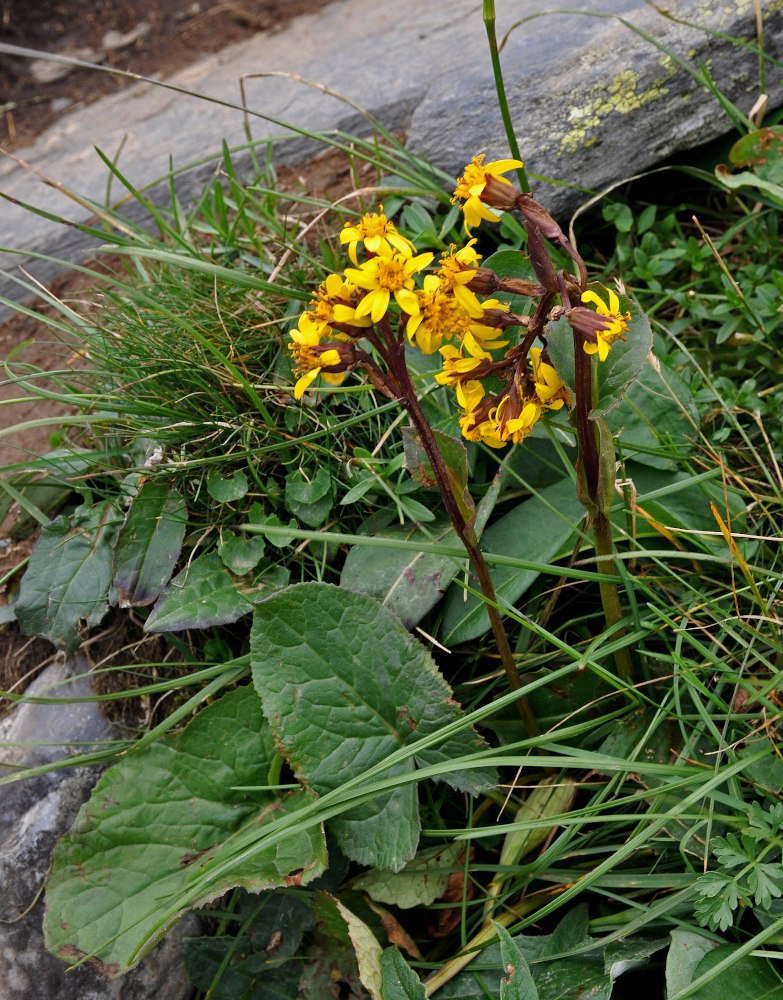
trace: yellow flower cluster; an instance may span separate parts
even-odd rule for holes
[[[459,404],[463,411],[459,421],[463,436],[472,441],[480,441],[494,448],[500,448],[511,442],[517,443],[525,439],[546,410],[557,410],[569,401],[568,391],[553,366],[542,360],[542,349],[531,348],[528,356],[531,363],[532,374],[521,378],[515,375],[510,386],[491,396],[487,396],[484,385],[480,379],[498,365],[488,365],[475,358],[467,357],[455,348],[447,346],[440,350],[444,358],[443,370],[435,377],[440,384],[450,384],[454,386]]]
[[[332,384],[341,384],[346,372],[360,365],[387,395],[397,395],[390,359],[401,356],[404,335],[425,353],[440,352],[443,363],[436,382],[454,388],[462,413],[459,421],[463,436],[496,448],[525,439],[546,410],[556,410],[571,402],[566,388],[544,350],[529,346],[537,335],[546,341],[545,327],[539,319],[540,332],[531,327],[524,344],[508,349],[500,359],[491,352],[509,346],[504,332],[510,325],[524,327],[531,319],[512,315],[503,302],[490,298],[480,302],[475,290],[487,295],[495,288],[530,295],[550,295],[551,285],[503,281],[481,265],[474,238],[460,249],[452,245],[433,268],[434,253],[418,253],[412,242],[400,234],[381,209],[344,226],[340,236],[353,266],[326,278],[290,336],[297,376],[294,394],[298,400],[317,376]],[[522,165],[513,159],[486,164],[477,156],[459,181],[454,200],[462,199],[466,228],[485,219],[497,219],[489,207],[512,211],[521,195],[499,174]],[[564,311],[573,328],[582,334],[584,351],[605,361],[613,341],[624,336],[630,316],[620,314],[618,295],[607,289],[608,304],[593,290],[581,294],[582,304]],[[357,345],[365,339],[389,371],[384,373],[372,356]]]
[[[321,285],[307,311],[300,316],[297,329],[291,333],[291,344],[298,378],[294,393],[297,400],[319,375],[332,384],[340,384],[356,356],[338,343],[360,338],[370,328],[384,320],[392,303],[397,305],[409,340],[427,354],[437,351],[445,340],[457,341],[471,357],[491,359],[490,350],[508,345],[496,328],[480,322],[486,309],[503,307],[496,299],[481,303],[468,286],[481,259],[474,249],[475,240],[443,254],[437,271],[424,275],[420,287],[416,287],[416,277],[433,262],[434,253],[417,254],[414,245],[401,235],[380,209],[380,213],[366,214],[357,223],[346,223],[340,235],[341,243],[347,243],[353,266],[345,269],[343,275],[331,274]],[[363,245],[366,259],[359,261],[357,250]]]

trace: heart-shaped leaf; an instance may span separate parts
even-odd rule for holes
[[[288,588],[257,606],[251,637],[251,659],[254,683],[281,749],[300,780],[320,794],[336,788],[385,760],[399,748],[411,745],[461,717],[450,690],[427,650],[409,634],[397,617],[373,598],[321,583],[304,583]],[[414,855],[420,834],[416,790],[412,783],[406,783],[331,820],[330,828],[344,854],[361,863],[397,871]],[[482,744],[473,730],[463,730],[435,746],[423,750],[385,772],[385,777],[411,773],[415,766],[441,763],[476,751]],[[494,784],[494,771],[483,769],[445,773],[442,779],[458,789],[476,794]]]
[[[263,718],[260,701],[252,688],[246,686],[228,694],[199,713],[180,734],[167,737],[122,760],[102,775],[89,801],[82,807],[72,828],[56,847],[47,895],[46,934],[48,948],[69,963],[94,953],[105,975],[117,975],[126,969],[136,948],[151,944],[162,932],[158,925],[162,905],[187,888],[229,837],[249,822],[258,825],[303,806],[312,796],[301,790],[281,796],[271,790],[239,790],[248,786],[267,786],[270,766],[276,753],[273,737]],[[205,903],[237,885],[256,891],[292,883],[305,884],[326,870],[326,850],[322,831],[317,826],[302,830],[294,826],[286,840],[257,851],[236,867],[205,882],[196,905]]]

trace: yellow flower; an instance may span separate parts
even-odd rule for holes
[[[291,342],[288,346],[293,353],[298,379],[295,385],[294,393],[295,399],[299,400],[309,385],[321,374],[326,381],[335,384],[340,384],[345,376],[345,371],[337,372],[324,372],[323,367],[331,367],[345,363],[336,347],[320,346],[321,338],[317,325],[310,318],[307,312],[299,317],[298,329],[291,332]],[[332,335],[342,339],[349,339],[338,333]]]
[[[476,442],[480,441],[494,448],[502,448],[505,443],[496,437],[494,425],[485,419],[481,421],[475,409],[460,417],[459,422],[462,434],[467,440]]]
[[[442,385],[450,384],[478,368],[482,363],[482,359],[473,357],[465,357],[462,351],[451,345],[447,344],[439,349],[443,359],[442,371],[435,375],[436,381]]]
[[[498,340],[497,338],[503,336],[503,329],[498,327],[479,322],[472,322],[462,339],[462,348],[474,357],[492,359],[491,351],[505,346],[510,342],[507,340]],[[482,317],[485,310],[493,310],[497,309],[506,310],[505,304],[495,299],[487,299],[482,305]]]
[[[559,409],[569,401],[568,391],[554,367],[548,363],[540,361],[542,352],[540,348],[531,348],[529,355],[532,368],[536,394],[540,403],[549,409]]]
[[[541,416],[543,408],[537,400],[530,400],[525,404],[517,417],[507,420],[503,426],[503,437],[517,442],[523,441],[531,432],[535,423]]]
[[[430,354],[440,348],[444,338],[463,337],[469,330],[470,318],[450,291],[443,286],[437,275],[428,273],[423,280],[423,288],[417,292],[419,311],[410,315],[406,327],[408,337],[412,344],[414,340],[424,354]]]
[[[434,256],[432,252],[411,256],[410,250],[387,254],[382,253],[361,264],[359,268],[346,268],[345,275],[349,281],[367,292],[356,308],[356,316],[360,318],[369,315],[374,323],[378,323],[386,314],[392,295],[397,302],[401,310],[409,315],[416,315],[419,311],[418,298],[413,290],[415,274],[430,264]]]
[[[534,425],[543,412],[543,407],[537,399],[522,399],[516,391],[512,394],[507,394],[502,397],[497,407],[489,411],[488,418],[495,428],[494,432],[498,439],[504,442],[512,441],[516,443],[523,441],[530,433]]]
[[[372,326],[372,319],[368,316],[358,316],[356,307],[339,303],[334,305],[333,314],[333,322],[355,327],[364,328]],[[332,336],[339,336],[339,334],[333,332]]]
[[[380,253],[391,254],[395,250],[408,255],[415,249],[411,241],[402,236],[383,213],[383,208],[381,204],[379,213],[366,214],[356,223],[346,222],[339,236],[341,244],[349,243],[349,256],[354,265],[358,267],[357,246],[361,242],[369,253],[374,254]]]
[[[298,379],[295,385],[294,394],[296,400],[300,400],[308,386],[320,375],[328,382],[338,386],[345,378],[345,371],[339,372],[331,372],[323,371],[323,366],[332,366],[342,363],[339,353],[332,348],[323,352],[319,358],[320,364],[305,371]]]
[[[330,324],[336,320],[335,311],[342,303],[350,302],[354,291],[338,274],[331,274],[318,286],[315,299],[310,302],[308,311],[301,316],[299,322],[299,330],[313,325],[319,336],[332,336],[338,339],[345,339],[345,335],[332,331]]]
[[[461,408],[465,411],[470,411],[475,409],[478,404],[485,396],[485,390],[483,384],[477,380],[460,380],[455,385],[455,390],[458,402]]]
[[[597,353],[601,362],[605,361],[611,348],[611,343],[618,338],[625,339],[624,335],[627,330],[630,319],[630,312],[620,314],[620,305],[618,295],[611,289],[605,289],[608,296],[608,306],[595,291],[589,290],[582,293],[581,299],[583,303],[594,303],[596,311],[603,320],[595,331],[596,343],[588,341],[583,344],[583,348],[586,353],[591,355]]]
[[[443,254],[437,276],[444,290],[451,291],[460,304],[471,317],[478,318],[482,316],[482,307],[474,292],[465,287],[475,275],[481,256],[473,249],[476,239],[472,239],[465,247],[458,249],[452,244],[449,252]]]
[[[509,211],[513,206],[518,193],[508,180],[500,175],[512,169],[523,167],[523,162],[513,159],[498,160],[484,165],[484,154],[481,154],[465,167],[463,174],[459,179],[452,200],[452,205],[459,200],[464,200],[463,208],[465,227],[469,233],[471,227],[479,225],[482,219],[490,221],[498,221],[499,217],[486,206],[490,206]]]

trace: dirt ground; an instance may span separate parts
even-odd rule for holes
[[[0,42],[26,48],[58,53],[145,76],[166,77],[201,57],[261,31],[276,32],[294,17],[320,9],[331,0],[0,0]],[[62,114],[129,85],[129,80],[79,68],[51,80],[48,76],[63,72],[64,67],[51,62],[36,64],[31,60],[0,54],[0,145],[11,151],[27,145]]]

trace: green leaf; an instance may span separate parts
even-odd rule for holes
[[[701,924],[716,930],[726,931],[732,925],[734,911],[740,903],[740,892],[734,879],[730,876],[712,871],[701,875],[694,881],[694,887],[699,896],[694,906],[694,913]]]
[[[219,555],[212,551],[199,557],[174,578],[156,603],[145,624],[145,631],[179,631],[190,628],[202,628],[234,622],[252,610],[256,602],[269,592],[286,585],[288,581],[287,571],[278,569],[263,573],[251,584],[238,580],[225,568]]]
[[[312,796],[300,790],[279,796],[272,791],[241,791],[239,787],[267,785],[270,766],[276,753],[273,737],[263,719],[260,702],[253,689],[246,686],[227,694],[198,714],[181,733],[165,738],[123,759],[102,775],[88,803],[82,807],[73,826],[56,847],[47,895],[46,932],[48,948],[69,963],[94,953],[105,975],[117,975],[130,965],[135,949],[150,946],[166,930],[156,928],[162,906],[192,885],[194,874],[201,874],[229,838],[250,824],[256,829],[271,817],[278,819],[307,803]],[[305,884],[326,870],[326,847],[321,829],[302,831],[293,826],[287,839],[247,856],[241,865],[202,883],[201,896],[191,905],[202,905],[238,885],[255,892],[291,883]]]
[[[500,279],[515,278],[522,278],[530,280],[535,280],[534,272],[527,255],[522,250],[503,249],[496,251],[484,260],[483,266],[492,269]]]
[[[450,557],[427,552],[427,541],[459,545],[456,534],[446,522],[434,523],[429,535],[405,525],[395,525],[384,528],[379,534],[385,539],[421,540],[421,551],[416,553],[384,547],[354,546],[349,551],[342,570],[340,585],[345,588],[368,594],[380,600],[400,617],[408,629],[413,629],[442,598],[461,565]],[[476,516],[475,532],[480,536],[497,500],[503,478],[501,467],[481,500]],[[462,566],[467,565],[467,556]]]
[[[639,378],[629,386],[620,406],[607,419],[613,434],[619,438],[619,445],[625,458],[633,457],[636,461],[656,468],[667,469],[676,467],[676,457],[669,458],[664,455],[644,453],[664,449],[686,454],[693,450],[691,440],[699,423],[699,415],[688,387],[677,373],[652,356],[641,372]]]
[[[612,942],[606,946],[604,953],[604,966],[605,970],[613,981],[628,971],[645,966],[651,956],[669,945],[669,937],[648,937],[642,934],[635,934],[627,938]]]
[[[519,250],[501,249],[492,254],[484,260],[482,266],[489,268],[501,279],[514,278],[519,278],[536,283],[538,280],[528,255]],[[495,296],[508,305],[511,310],[516,313],[526,314],[530,312],[530,299],[524,296],[501,292]]]
[[[277,548],[284,548],[291,544],[295,535],[282,535],[275,533],[267,536],[263,531],[257,532],[261,537],[265,537],[270,544]],[[248,521],[252,526],[261,527],[267,525],[278,528],[283,527],[283,523],[277,515],[272,514],[262,518],[260,517],[252,518]],[[287,527],[296,530],[299,528],[295,518],[290,518]]]
[[[381,960],[382,984],[382,994],[383,1000],[426,1000],[426,990],[423,984],[410,967],[396,946],[384,949]]]
[[[418,530],[405,525],[396,525],[383,529],[380,533],[383,538],[399,538],[405,540],[421,540],[421,552],[414,552],[361,545],[356,545],[349,550],[340,578],[341,587],[370,595],[378,599],[400,617],[408,629],[412,629],[441,599],[451,581],[460,567],[451,557],[426,552],[427,541],[434,541],[457,545],[458,541],[451,527],[441,523],[433,525],[431,537]]]
[[[263,557],[266,545],[263,535],[257,534],[245,533],[238,535],[230,531],[223,531],[218,548],[218,552],[225,567],[238,576],[243,576],[252,571],[256,567]]]
[[[31,554],[29,563],[21,584],[15,611],[20,626],[25,633],[47,638],[69,655],[78,647],[80,640],[79,628],[82,621],[89,627],[99,623],[108,609],[108,595],[112,579],[112,551],[120,524],[118,512],[108,500],[93,506],[83,505],[77,508],[70,517],[62,515],[43,527]]]
[[[468,476],[467,451],[462,441],[434,429],[433,433],[444,463],[446,473],[457,505],[467,525],[472,525],[475,520],[475,506],[467,488]],[[406,465],[414,481],[428,488],[437,485],[437,479],[429,456],[423,446],[418,432],[412,427],[403,427],[403,437]]]
[[[207,491],[212,498],[218,502],[225,503],[239,500],[247,494],[249,486],[247,477],[244,472],[238,471],[229,477],[224,477],[218,468],[214,468],[209,473],[207,479]]]
[[[118,589],[120,607],[142,606],[153,603],[170,577],[181,548],[187,521],[187,511],[184,501],[176,489],[161,482],[147,482],[141,488],[132,501],[119,535],[114,554],[114,586]]]
[[[372,598],[321,583],[303,583],[288,588],[257,606],[251,636],[252,676],[281,749],[301,781],[321,795],[386,760],[395,749],[416,743],[462,715],[429,652],[409,634],[396,616]],[[415,785],[409,783],[330,821],[330,828],[344,854],[362,863],[398,871],[415,853],[419,830]],[[481,744],[474,731],[463,731],[387,772],[389,776],[411,772],[415,766],[441,763],[475,751]],[[452,787],[475,794],[494,784],[491,768],[443,775]]]
[[[300,996],[299,985],[302,974],[302,964],[295,961],[273,962],[267,952],[255,953],[245,948],[246,938],[241,938],[239,944],[231,935],[185,938],[183,958],[187,975],[194,985],[205,994],[211,989],[209,1000],[297,1000]],[[213,986],[217,976],[217,985]]]
[[[399,872],[393,873],[375,868],[357,877],[351,884],[353,888],[361,890],[375,901],[407,908],[418,906],[429,906],[446,892],[449,878],[459,860],[465,853],[465,846],[460,841],[444,846],[438,846],[419,851]]]
[[[684,989],[692,982],[695,970],[702,958],[710,951],[719,946],[717,942],[695,932],[681,928],[671,931],[671,945],[667,954],[666,969],[666,981],[667,997],[671,998]]]
[[[81,483],[85,473],[98,468],[104,468],[106,463],[105,453],[79,448],[56,449],[39,458],[29,457],[25,469],[6,477],[11,490],[4,489],[5,479],[0,479],[0,525],[5,520],[15,502],[19,504],[20,510],[17,518],[8,531],[8,537],[12,540],[19,540],[29,537],[42,516],[48,521]],[[21,494],[21,499],[13,494]]]
[[[617,340],[613,343],[608,357],[604,362],[594,361],[598,368],[598,392],[597,403],[588,415],[591,420],[595,420],[619,406],[626,388],[637,378],[645,363],[652,346],[652,332],[649,321],[636,302],[624,295],[619,295],[621,313],[630,312],[630,320],[625,340]],[[560,377],[573,393],[574,387],[574,332],[565,316],[547,326],[547,341],[550,358]],[[588,287],[605,300],[606,292],[600,283],[593,283]]]
[[[612,980],[604,968],[603,951],[599,941],[587,936],[588,918],[586,905],[578,905],[569,911],[550,935],[532,936],[519,935],[512,937],[515,946],[529,964],[539,1000],[565,1000],[572,997],[588,997],[592,1000],[610,1000],[612,992]],[[498,995],[498,983],[506,974],[500,943],[494,943],[477,955],[473,965],[440,988],[437,993],[438,1000],[480,1000]],[[561,955],[573,951],[583,952],[566,958]]]
[[[783,127],[778,125],[763,128],[743,136],[733,145],[729,153],[729,158],[734,166],[750,166],[759,176],[783,185]]]
[[[725,1000],[729,997],[733,1000],[783,1000],[783,983],[774,968],[768,960],[758,957],[744,956],[691,995],[688,1000]],[[718,964],[738,949],[736,945],[723,945],[707,952],[696,967],[692,981],[707,973]],[[669,1000],[677,1000],[677,993],[669,994]]]
[[[498,598],[513,605],[539,575],[539,570],[526,568],[526,562],[547,563],[556,555],[575,532],[584,515],[584,509],[576,498],[574,485],[570,479],[564,479],[540,491],[538,495],[520,504],[485,530],[482,541],[484,550],[520,558],[520,567],[503,566],[493,569],[492,578]],[[446,645],[459,645],[483,634],[491,627],[484,602],[455,583],[447,593],[444,604],[441,638]]]
[[[532,977],[529,966],[522,953],[505,928],[499,923],[492,921],[492,925],[499,938],[502,963],[505,974],[500,983],[500,1000],[538,1000],[539,995]]]
[[[332,480],[328,470],[321,465],[312,479],[308,479],[302,471],[297,469],[286,477],[285,496],[286,506],[291,513],[310,527],[318,527],[325,522],[333,506],[332,489]]]
[[[305,932],[313,928],[315,921],[310,894],[304,895],[297,889],[280,888],[258,894],[250,894],[238,889],[239,903],[231,912],[232,927],[245,929],[242,935],[227,929],[224,935],[185,939],[183,958],[188,976],[197,988],[205,993],[212,987],[214,1000],[297,1000],[303,968],[300,951]]]

